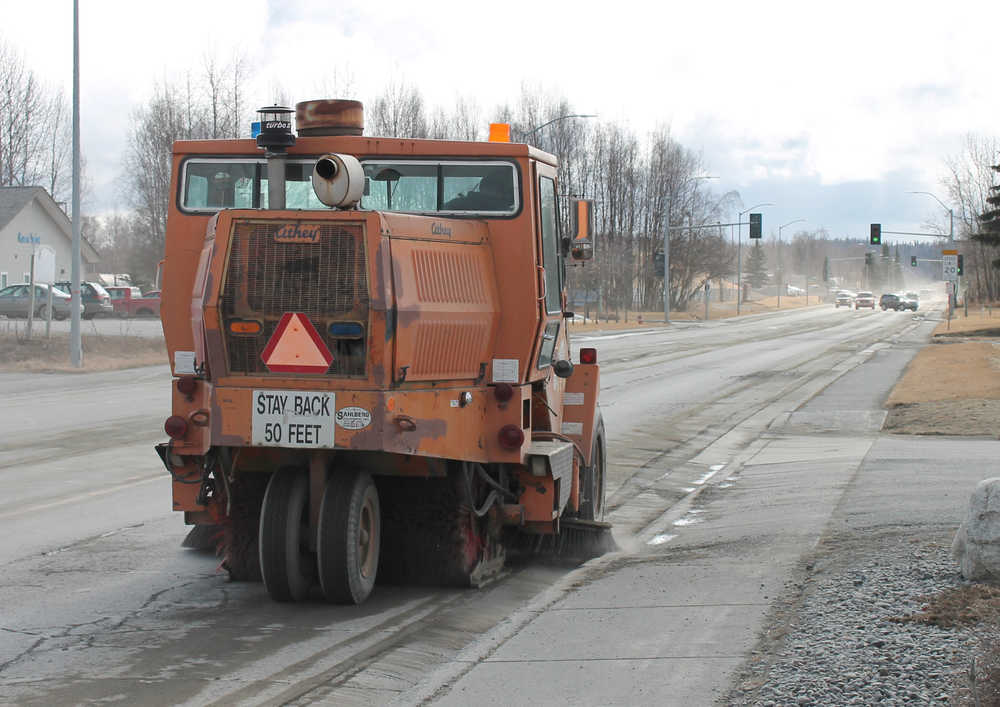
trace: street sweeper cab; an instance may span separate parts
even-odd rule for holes
[[[559,210],[556,157],[524,144],[403,139],[362,135],[363,107],[356,101],[321,100],[297,104],[293,132],[291,110],[277,105],[261,110],[260,134],[254,139],[175,142],[163,275],[161,315],[173,373],[172,408],[158,452],[172,479],[173,506],[191,524],[209,527],[233,579],[261,579],[274,600],[300,600],[316,587],[330,602],[361,603],[379,581],[479,585],[497,576],[509,548],[529,540],[583,532],[599,547],[610,538],[604,515],[606,439],[598,404],[599,374],[595,349],[584,349],[571,361],[565,306],[566,259],[584,263],[593,255],[589,201],[572,203],[572,230]]]

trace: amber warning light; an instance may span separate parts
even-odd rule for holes
[[[511,138],[510,125],[506,123],[491,123],[489,133],[489,142],[500,142],[507,143],[511,142]]]

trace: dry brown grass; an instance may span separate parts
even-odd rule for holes
[[[902,378],[890,394],[887,402],[888,406],[923,402],[974,399],[1000,400],[1000,342],[979,341],[973,342],[940,343],[924,347],[911,362]]]
[[[934,336],[976,335],[995,336],[1000,335],[1000,308],[986,308],[979,306],[970,308],[968,317],[964,317],[964,309],[960,308],[956,309],[955,314],[950,323],[945,320],[934,329]]]
[[[1000,342],[982,341],[964,341],[951,343],[939,338],[938,343],[926,346],[914,358],[888,398],[886,405],[889,410],[884,429],[897,434],[935,435],[996,435],[1000,430]]]
[[[90,372],[168,363],[166,348],[163,339],[132,336],[116,336],[82,335],[83,368],[75,368],[70,363],[70,343],[68,334],[54,334],[49,338],[44,338],[44,326],[41,335],[37,334],[30,340],[25,339],[22,332],[0,331],[0,371],[43,372]]]

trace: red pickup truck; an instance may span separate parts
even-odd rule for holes
[[[122,317],[158,317],[160,312],[160,299],[159,292],[153,292],[143,295],[138,287],[124,286],[111,286],[105,288],[110,295],[111,301],[115,315]]]

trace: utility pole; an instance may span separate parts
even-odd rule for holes
[[[71,311],[70,353],[72,367],[82,368],[81,316],[80,307],[82,302],[81,293],[81,229],[80,206],[80,109],[79,86],[79,0],[74,0],[73,31],[73,136],[72,141],[73,157],[72,180],[72,222]]]
[[[781,233],[783,228],[796,223],[803,222],[806,220],[800,218],[780,226],[778,230],[777,255],[776,271],[778,275],[777,308],[780,309],[781,293],[783,278],[783,269],[781,257]]]

